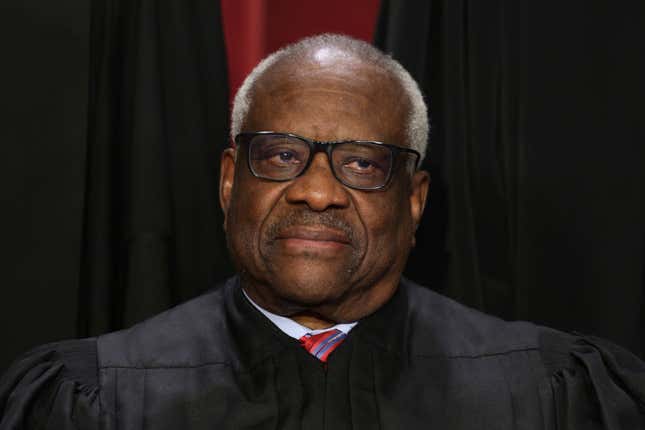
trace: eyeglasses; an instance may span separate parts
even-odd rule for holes
[[[392,176],[398,155],[402,153],[413,155],[414,165],[416,169],[420,156],[419,151],[374,141],[360,141],[354,140],[330,142],[316,141],[292,134],[267,131],[239,133],[235,138],[236,145],[247,145],[247,160],[249,169],[253,175],[259,178],[275,181],[289,181],[305,173],[316,153],[323,152],[327,154],[332,172],[337,180],[348,187],[361,190],[378,190],[386,187]]]

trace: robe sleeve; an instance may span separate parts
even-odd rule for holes
[[[552,394],[553,408],[558,429],[595,429],[612,430],[645,429],[645,364],[629,352],[606,341],[591,337],[577,336],[569,346],[568,357],[554,357],[552,364],[559,362],[558,368],[551,373],[549,385]]]
[[[88,339],[62,342],[43,346],[33,350],[26,354],[15,363],[0,380],[0,430],[43,429],[69,430],[74,429],[98,429],[99,406],[96,343],[95,339]]]

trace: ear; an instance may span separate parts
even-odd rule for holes
[[[410,207],[410,211],[413,223],[412,246],[414,246],[416,242],[415,233],[420,223],[426,203],[430,182],[430,176],[428,172],[420,170],[420,171],[415,172],[411,180]]]
[[[226,232],[227,219],[233,191],[235,176],[235,172],[236,152],[234,148],[227,148],[222,154],[220,164],[220,179],[219,192],[220,204],[224,214],[224,229]]]

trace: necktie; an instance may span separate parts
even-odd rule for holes
[[[309,353],[317,358],[325,364],[330,353],[341,344],[346,337],[346,334],[337,329],[327,331],[315,335],[307,334],[300,338],[300,343]]]

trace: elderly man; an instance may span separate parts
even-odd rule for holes
[[[162,429],[601,429],[645,429],[645,366],[628,353],[594,339],[586,339],[526,323],[507,323],[461,306],[401,277],[425,204],[430,176],[417,169],[425,151],[428,132],[426,108],[417,85],[399,64],[367,44],[341,36],[325,35],[303,40],[268,57],[250,74],[234,100],[232,128],[235,146],[222,155],[220,195],[229,247],[239,275],[211,292],[127,330],[91,339],[46,345],[26,355],[7,373],[0,387],[1,429],[41,428]]]

